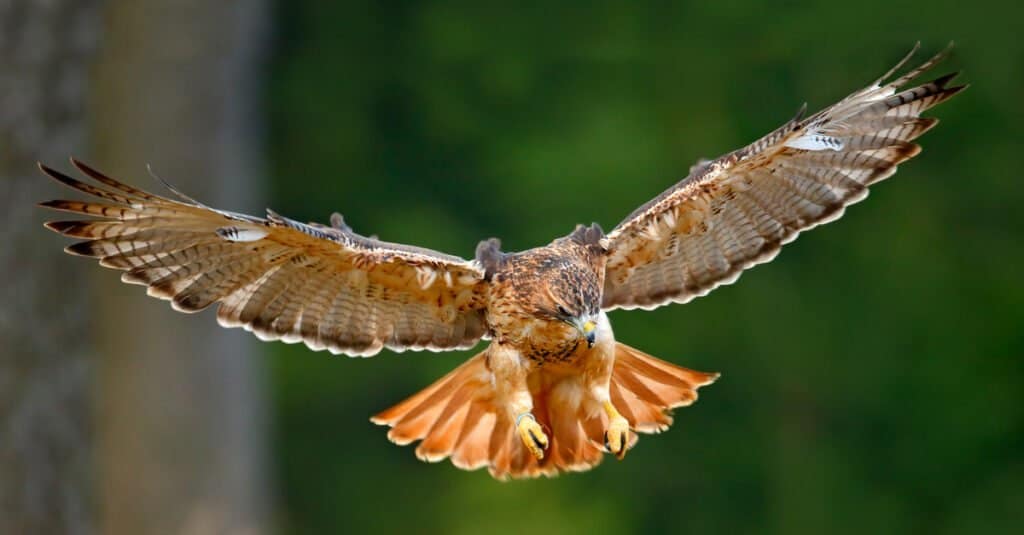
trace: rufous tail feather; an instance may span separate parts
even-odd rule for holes
[[[373,423],[390,426],[388,439],[402,446],[420,439],[416,456],[428,462],[438,462],[448,458],[459,468],[471,470],[487,467],[492,476],[501,479],[552,476],[565,471],[585,471],[601,463],[604,451],[604,432],[608,424],[606,415],[583,410],[577,377],[544,377],[531,381],[535,417],[549,435],[550,445],[542,460],[535,459],[523,445],[504,409],[496,405],[484,351],[470,359],[425,389],[373,417]],[[611,400],[635,432],[657,433],[666,430],[672,423],[671,409],[692,404],[697,398],[697,389],[714,381],[719,374],[697,372],[656,358],[618,342],[610,387]],[[630,448],[637,442],[635,433],[630,438]]]

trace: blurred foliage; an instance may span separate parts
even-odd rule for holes
[[[606,2],[570,3],[528,2],[497,10],[476,2],[323,2],[304,0],[278,3],[279,29],[269,95],[274,208],[295,218],[323,221],[336,209],[360,232],[470,257],[478,239],[499,235],[507,251],[534,247],[594,219],[609,229],[627,213],[685,175],[693,162],[740,147],[786,121],[806,99],[813,111],[876,78],[921,39],[921,60],[955,39],[956,53],[935,74],[961,68],[972,89],[932,112],[944,122],[921,140],[926,150],[837,223],[804,236],[768,265],[690,305],[612,314],[618,339],[677,363],[724,374],[664,435],[645,437],[623,463],[610,458],[595,471],[548,480],[498,483],[485,474],[418,462],[411,448],[394,447],[366,418],[429,384],[470,354],[384,354],[372,360],[332,358],[295,346],[271,345],[279,525],[285,533],[361,532],[520,533],[728,532],[807,533],[998,533],[1024,522],[1024,340],[1021,327],[1024,189],[1018,179],[1023,117],[1024,45],[1019,36],[1024,10],[1015,3],[933,1],[909,3]]]

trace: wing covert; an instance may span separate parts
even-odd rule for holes
[[[98,198],[99,202],[58,200],[41,203],[46,208],[98,217],[90,220],[49,222],[45,226],[61,234],[86,239],[66,248],[69,253],[97,258],[103,266],[123,271],[122,281],[147,286],[149,295],[170,301],[173,309],[192,313],[218,303],[217,321],[225,327],[243,327],[263,340],[302,341],[312,349],[363,356],[374,355],[385,347],[395,350],[444,350],[470,347],[488,333],[484,313],[484,273],[475,263],[431,250],[390,243],[358,235],[335,213],[329,226],[296,222],[269,211],[265,219],[208,208],[176,192],[182,200],[173,200],[133,188],[73,160],[76,167],[102,185],[85,183],[41,165],[42,171],[68,186]]]
[[[603,244],[609,251],[604,290],[603,308],[653,308],[671,302],[684,303],[736,280],[745,269],[773,259],[783,244],[790,242],[802,231],[839,218],[847,206],[866,198],[869,186],[893,175],[898,164],[917,155],[921,147],[911,142],[936,124],[938,119],[919,117],[920,113],[952,97],[967,86],[949,87],[955,73],[907,90],[900,88],[944,58],[945,51],[904,75],[883,83],[915,53],[916,49],[879,80],[830,107],[805,119],[802,112],[778,129],[742,149],[694,167],[688,177],[633,212],[604,238]]]

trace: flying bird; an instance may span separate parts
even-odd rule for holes
[[[892,81],[914,51],[879,80],[814,115],[799,115],[751,145],[693,167],[688,176],[630,214],[607,234],[596,224],[576,229],[544,246],[520,252],[503,252],[497,239],[480,242],[473,260],[357,234],[335,213],[327,225],[294,221],[270,211],[262,218],[210,208],[171,188],[173,196],[158,196],[117,181],[72,158],[73,165],[95,182],[83,182],[40,164],[42,171],[65,185],[97,198],[89,201],[53,200],[40,206],[96,218],[45,223],[50,230],[83,240],[66,248],[67,253],[98,258],[100,265],[122,271],[122,281],[147,286],[149,295],[170,301],[175,311],[196,312],[217,304],[217,320],[223,327],[242,327],[263,340],[305,343],[310,349],[372,357],[383,349],[444,351],[470,348],[485,340],[486,348],[425,389],[371,418],[374,423],[389,426],[388,438],[401,446],[419,440],[416,456],[431,463],[448,458],[461,469],[487,468],[496,479],[519,478],[589,470],[609,452],[621,459],[643,433],[664,432],[672,423],[671,410],[695,402],[698,388],[713,382],[719,375],[686,369],[616,341],[606,312],[686,302],[736,280],[745,269],[770,260],[802,231],[839,218],[846,206],[866,198],[870,186],[894,174],[898,165],[921,151],[913,141],[938,122],[919,115],[967,87],[949,85],[956,73],[907,89],[907,84],[943,59],[944,52]]]

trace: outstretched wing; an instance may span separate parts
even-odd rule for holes
[[[48,222],[45,226],[61,234],[87,239],[66,248],[69,253],[99,258],[102,266],[122,270],[122,281],[147,286],[151,296],[169,300],[176,310],[193,313],[219,302],[217,321],[225,327],[243,327],[265,340],[302,341],[312,349],[352,355],[372,356],[385,347],[395,350],[418,349],[442,350],[470,347],[487,333],[483,304],[484,274],[474,263],[434,251],[380,241],[355,234],[336,214],[330,227],[293,221],[268,211],[266,220],[209,208],[178,194],[183,200],[171,200],[120,183],[72,159],[75,166],[103,186],[84,183],[41,165],[42,171],[70,187],[102,199],[96,202],[58,200],[41,203],[47,208],[99,217],[93,220]]]
[[[605,238],[603,245],[609,250],[604,289],[603,308],[653,308],[669,302],[685,303],[722,285],[734,282],[744,269],[772,260],[782,245],[795,239],[799,232],[839,218],[846,206],[866,198],[869,186],[892,175],[900,163],[916,155],[921,147],[911,142],[936,124],[938,119],[918,117],[924,111],[952,97],[967,86],[948,87],[955,73],[910,89],[900,88],[943,59],[944,52],[894,81],[883,83],[912,56],[915,50],[879,80],[830,107],[806,119],[799,116],[749,146],[692,169],[688,177],[632,213]]]

